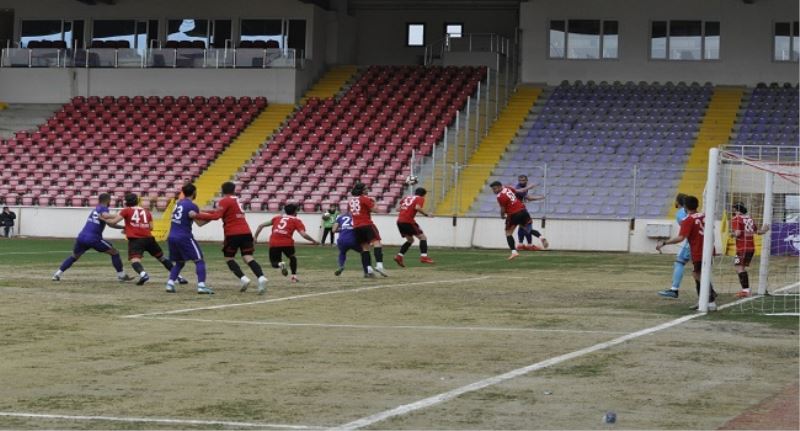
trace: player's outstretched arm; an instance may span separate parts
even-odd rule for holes
[[[297,231],[302,237],[312,243],[312,245],[316,245],[319,243],[318,242],[304,231]]]
[[[272,220],[269,220],[259,225],[256,230],[254,236],[254,241],[257,241],[257,239],[263,229],[272,225]]]
[[[765,223],[757,232],[758,235],[763,235],[768,232],[770,231],[771,227],[770,225]]]
[[[211,212],[201,212],[196,214],[195,220],[202,220],[209,221],[218,220],[222,218],[224,214],[224,208],[219,208],[215,211]]]
[[[422,214],[427,217],[432,217],[432,215],[431,214],[424,211],[422,207],[423,206],[417,205],[415,206],[415,210],[421,214]]]
[[[209,222],[208,220],[199,219],[198,216],[200,213],[193,211],[189,211],[188,216],[191,219],[199,226],[203,226]]]
[[[681,235],[676,235],[678,236],[665,240],[659,241],[656,246],[656,250],[660,252],[662,248],[666,245],[671,244],[676,244],[681,242],[685,240],[685,237]]]
[[[532,202],[533,201],[540,201],[545,199],[545,196],[541,195],[532,195],[530,196],[526,196],[526,201]]]
[[[333,228],[332,226],[332,231],[333,233],[337,233],[341,230],[340,229],[339,223],[334,223]]]
[[[99,218],[105,222],[108,227],[115,229],[119,229],[120,230],[125,228],[117,223],[124,219],[119,213],[115,214],[108,213],[100,214]]]

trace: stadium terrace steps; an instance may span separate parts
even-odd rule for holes
[[[469,165],[460,173],[459,186],[450,190],[437,208],[436,213],[441,214],[451,214],[456,207],[455,213],[462,216],[468,212],[473,202],[480,193],[492,171],[526,119],[532,107],[542,92],[542,87],[520,86],[510,99],[508,105],[504,108],[486,136],[482,140],[479,147],[469,160]],[[456,197],[456,191],[461,189],[461,195]]]
[[[701,124],[697,137],[691,151],[678,187],[679,192],[695,196],[702,200],[702,196],[707,177],[708,154],[710,149],[724,145],[728,143],[742,100],[745,89],[741,87],[727,87],[719,86],[715,88]],[[674,197],[670,197],[668,203],[670,217],[674,217],[675,211],[673,201]]]
[[[213,199],[219,192],[220,185],[224,182],[232,179],[243,165],[250,160],[259,149],[280,126],[294,110],[294,106],[287,104],[270,104],[259,114],[245,130],[241,133],[197,179],[195,183],[198,189],[198,195],[196,201],[199,207],[210,204]]]
[[[336,96],[342,89],[358,72],[357,66],[349,65],[333,66],[330,70],[329,70],[308,90],[300,101],[300,105],[304,105],[308,99],[314,97],[322,99]]]

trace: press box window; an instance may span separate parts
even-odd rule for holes
[[[408,23],[407,26],[407,32],[406,45],[412,47],[424,46],[425,36],[425,24],[419,23]]]
[[[679,20],[672,21],[655,21],[651,23],[650,59],[689,61],[712,60],[719,60],[721,39],[720,25],[719,21]]]
[[[445,25],[445,34],[451,38],[461,38],[463,35],[463,24],[457,23],[449,23]]]
[[[773,59],[776,61],[792,61],[797,62],[800,55],[800,50],[798,34],[798,21],[793,22],[777,22],[774,26],[774,38]]]
[[[618,59],[618,21],[584,20],[551,20],[549,30],[549,57],[555,59],[559,58],[576,59]]]

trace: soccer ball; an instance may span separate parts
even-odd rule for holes
[[[411,186],[416,185],[418,182],[418,177],[414,175],[410,175],[406,177],[404,182],[405,182],[406,185]]]

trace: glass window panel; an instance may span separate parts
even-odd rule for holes
[[[74,20],[72,23],[72,31],[70,40],[66,42],[68,46],[72,47],[72,43],[74,42],[74,48],[78,48],[83,47],[84,35],[84,28],[85,28],[83,20]]]
[[[136,42],[136,22],[132,20],[96,20],[94,23],[92,41],[127,41],[130,47],[134,47]]]
[[[791,24],[787,22],[782,22],[778,23],[775,23],[774,48],[774,60],[779,61],[786,61],[790,60],[791,52]]]
[[[131,47],[134,47],[141,52],[147,47],[147,31],[148,25],[147,21],[137,21],[136,45]]]
[[[618,58],[618,21],[603,21],[603,58],[609,58],[614,59]]]
[[[148,20],[147,37],[147,47],[150,48],[151,41],[159,39],[159,24],[158,20]]]
[[[700,60],[702,48],[702,36],[701,21],[670,21],[669,36],[669,59],[674,60]]]
[[[704,51],[704,59],[709,60],[718,60],[720,57],[719,51],[720,51],[720,22],[705,22]]]
[[[65,21],[63,24],[63,37],[66,43],[68,49],[72,49],[73,33],[73,23],[70,21]]]
[[[300,51],[305,51],[306,47],[306,20],[292,20],[289,20],[288,35],[288,39],[287,43],[289,48],[296,50],[296,55],[300,56]]]
[[[445,33],[451,37],[452,38],[461,38],[463,34],[463,25],[461,24],[446,24],[445,27]]]
[[[192,42],[197,41],[201,42],[205,45],[208,39],[208,20],[202,19],[188,19],[174,20],[169,20],[167,27],[167,41],[178,41],[176,42],[187,41]]]
[[[214,23],[213,33],[211,36],[211,43],[213,47],[218,48],[224,48],[226,41],[232,39],[232,28],[230,20],[215,20]]]
[[[600,58],[600,20],[568,20],[567,48],[567,57],[571,59],[595,59]]]
[[[240,41],[260,41],[269,42],[270,47],[277,43],[277,48],[283,48],[283,29],[282,20],[278,19],[269,19],[265,20],[242,20],[241,33]]]
[[[424,46],[425,32],[425,24],[407,24],[407,46]]]
[[[554,58],[564,58],[565,54],[565,29],[566,31],[565,21],[561,20],[550,20],[549,41],[549,57]]]
[[[800,33],[799,35],[800,29],[799,22],[795,21],[793,25],[792,40],[792,60],[797,62],[800,57]]]
[[[651,59],[667,59],[667,28],[666,21],[653,21],[651,29]]]
[[[41,40],[56,41],[62,40],[62,22],[59,20],[26,20],[22,22],[20,43],[23,48],[28,46],[29,41],[39,41]]]

